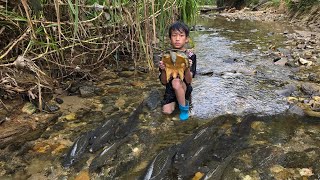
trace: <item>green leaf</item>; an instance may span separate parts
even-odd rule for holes
[[[72,0],[68,0],[68,3],[71,10],[74,15],[76,12],[71,1]]]

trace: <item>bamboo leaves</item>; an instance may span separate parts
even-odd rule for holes
[[[79,24],[79,0],[75,0],[75,5],[73,5],[71,0],[68,0],[69,7],[71,11],[74,16],[74,24],[73,39],[73,44],[75,44],[75,42],[78,30]],[[73,48],[72,49],[73,51]]]
[[[151,69],[153,65],[151,62],[154,52],[165,47],[165,38],[168,26],[177,19],[176,12],[181,12],[180,19],[188,23],[192,22],[196,13],[196,0],[140,0],[136,1],[122,0],[27,0],[22,0],[19,8],[25,11],[19,11],[13,8],[4,9],[0,9],[0,17],[6,27],[5,31],[11,29],[16,31],[9,42],[21,41],[21,43],[1,45],[0,50],[0,57],[7,59],[14,58],[21,54],[20,48],[24,54],[34,56],[34,59],[40,59],[38,55],[49,59],[53,62],[64,59],[63,52],[67,51],[69,55],[71,50],[71,59],[78,54],[73,54],[74,47],[81,47],[79,51],[92,51],[93,55],[96,51],[99,57],[112,52],[117,47],[118,51],[132,54],[132,61],[145,60],[147,64]],[[38,11],[42,6],[42,17],[30,16],[35,13],[32,10]],[[23,35],[27,38],[23,39],[19,38],[26,30],[29,27],[30,34]],[[34,41],[33,48],[26,48],[30,40]],[[102,7],[97,14],[96,6]],[[28,53],[23,51],[28,49]],[[64,64],[60,62],[56,64]],[[107,46],[107,49],[102,48]],[[5,54],[1,53],[8,52]]]
[[[76,14],[76,11],[71,0],[68,0],[69,7],[73,14]]]
[[[182,20],[187,23],[192,24],[193,24],[197,13],[197,1],[195,0],[180,0],[180,5],[182,17]]]

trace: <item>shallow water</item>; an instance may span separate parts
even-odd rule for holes
[[[275,90],[290,82],[290,76],[294,73],[288,68],[275,66],[272,60],[262,56],[269,51],[267,46],[274,45],[278,48],[283,47],[284,39],[283,31],[292,31],[292,27],[288,27],[274,23],[273,24],[259,23],[246,20],[237,20],[232,22],[220,17],[216,17],[212,19],[204,18],[198,22],[204,30],[195,32],[193,36],[198,59],[198,72],[199,76],[194,80],[193,105],[192,113],[197,117],[206,119],[218,116],[224,114],[235,114],[240,115],[254,113],[265,115],[269,115],[281,113],[288,109],[286,101],[283,97],[276,94]],[[261,47],[258,51],[257,47]]]

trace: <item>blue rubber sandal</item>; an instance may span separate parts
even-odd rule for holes
[[[188,104],[185,106],[183,106],[179,104],[180,114],[179,116],[181,121],[184,121],[188,119],[189,117],[189,113],[188,115],[189,109],[189,105]]]

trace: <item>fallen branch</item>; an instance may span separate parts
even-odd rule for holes
[[[31,30],[32,29],[28,28],[25,33],[20,36],[19,38],[12,42],[12,44],[4,54],[0,56],[0,60],[4,58],[13,48],[16,44],[22,40],[27,36],[28,36],[28,35]]]
[[[9,110],[6,105],[5,105],[1,99],[0,100],[0,101],[4,108],[8,111],[9,111]]]

